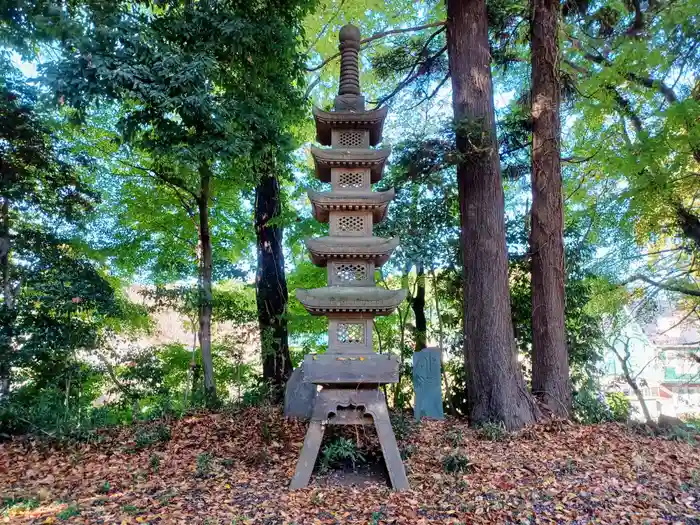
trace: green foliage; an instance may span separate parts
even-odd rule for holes
[[[171,438],[171,430],[169,426],[158,422],[157,424],[144,426],[138,428],[134,436],[135,446],[136,450],[144,449],[153,445],[163,443],[169,441]]]
[[[3,497],[1,501],[0,512],[0,516],[9,517],[10,514],[19,512],[32,510],[40,506],[40,503],[37,499],[31,498]]]
[[[469,472],[472,468],[472,465],[467,455],[462,452],[459,449],[446,455],[442,459],[442,465],[445,472],[450,474],[463,473]]]
[[[400,441],[409,438],[418,426],[411,413],[401,411],[403,412],[391,412],[390,417],[391,423],[396,439]]]
[[[358,448],[355,442],[349,439],[343,437],[339,437],[329,443],[323,448],[320,460],[320,468],[324,471],[334,468],[341,468],[350,463],[354,470],[357,465],[366,461],[366,457]]]
[[[77,516],[80,514],[80,510],[77,505],[73,504],[68,506],[56,514],[56,517],[62,521],[66,521],[75,516]]]
[[[197,456],[196,469],[196,476],[200,478],[208,477],[210,475],[212,467],[212,458],[211,454],[207,452],[208,453],[201,453]]]
[[[149,461],[149,467],[151,468],[152,472],[157,474],[160,468],[161,460],[160,456],[156,453],[152,453],[150,456]]]
[[[610,416],[614,421],[623,422],[628,422],[630,415],[630,408],[631,408],[629,399],[621,392],[613,392],[611,393],[606,393],[605,400],[610,411]]]
[[[463,444],[464,436],[461,430],[455,429],[451,429],[446,435],[447,442],[453,447],[456,448]]]
[[[510,437],[510,433],[506,430],[505,425],[501,422],[483,422],[477,429],[477,434],[480,439],[491,441],[507,441]]]
[[[595,390],[591,384],[575,392],[573,397],[574,405],[574,418],[579,422],[585,424],[595,424],[612,420],[613,416],[609,407],[603,394]]]

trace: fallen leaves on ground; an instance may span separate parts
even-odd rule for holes
[[[423,421],[400,445],[411,454],[405,461],[412,490],[398,493],[376,481],[349,487],[316,484],[293,493],[287,490],[303,440],[306,425],[284,421],[277,409],[253,408],[237,413],[204,413],[169,422],[171,439],[139,442],[133,427],[106,432],[99,443],[50,448],[39,442],[16,441],[0,445],[0,492],[5,510],[0,522],[36,524],[82,523],[89,524],[387,524],[529,523],[594,524],[700,524],[700,449],[687,443],[639,435],[618,424],[587,426],[559,423],[532,427],[505,441],[484,441],[461,421]],[[466,461],[454,462],[467,470],[446,473],[445,458],[456,453]]]

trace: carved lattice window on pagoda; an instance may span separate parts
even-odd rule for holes
[[[337,339],[339,343],[346,344],[363,344],[365,341],[365,328],[364,324],[350,323],[338,323],[337,328]]]
[[[342,215],[337,218],[337,230],[342,233],[354,234],[365,232],[365,223],[366,217],[357,215]]]
[[[344,189],[350,189],[359,188],[363,187],[364,183],[364,172],[357,172],[349,171],[347,172],[341,172],[338,177],[338,187]]]
[[[340,131],[338,134],[338,147],[359,148],[365,146],[364,140],[365,131],[349,130],[347,131]]]
[[[338,280],[343,283],[346,283],[358,281],[365,281],[367,278],[367,265],[362,263],[342,263],[336,265],[336,276]]]

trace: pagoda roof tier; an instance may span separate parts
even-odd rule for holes
[[[381,142],[382,138],[383,125],[388,111],[388,107],[383,107],[378,109],[367,111],[324,111],[314,106],[313,113],[316,124],[316,128],[317,132],[316,137],[319,143],[326,146],[331,146],[331,133],[332,129],[357,129],[369,131],[369,137],[370,145],[374,146]]]
[[[364,259],[374,262],[376,267],[380,267],[387,261],[399,243],[399,238],[385,238],[372,236],[368,237],[334,236],[306,239],[305,243],[310,253],[312,261],[315,265],[323,267],[327,265],[328,260],[339,259]]]
[[[311,315],[326,315],[336,313],[370,313],[376,315],[390,315],[406,297],[406,289],[390,290],[382,288],[362,287],[330,286],[325,288],[307,289],[296,289],[296,297]]]
[[[381,192],[374,192],[359,190],[320,192],[309,190],[307,192],[312,205],[314,218],[323,223],[328,222],[330,211],[372,210],[373,214],[373,220],[375,224],[381,221],[385,218],[389,204],[395,195],[394,188]]]
[[[370,168],[371,178],[372,183],[378,182],[381,178],[385,163],[391,152],[390,148],[371,149],[359,148],[337,148],[325,149],[311,146],[310,150],[314,160],[316,171],[316,177],[323,182],[331,182],[331,168]]]

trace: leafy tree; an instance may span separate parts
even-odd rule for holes
[[[85,2],[80,12],[84,18],[83,33],[62,40],[63,57],[43,68],[60,102],[75,108],[80,116],[105,97],[121,104],[118,127],[128,152],[137,151],[141,164],[131,167],[153,181],[155,190],[181,202],[180,212],[191,218],[197,233],[195,260],[200,297],[199,336],[204,368],[204,380],[208,398],[213,401],[216,395],[211,352],[212,289],[214,258],[212,244],[211,204],[231,187],[251,188],[258,173],[251,173],[250,157],[259,143],[284,143],[286,130],[281,116],[301,104],[301,63],[295,47],[300,33],[299,21],[308,3],[282,0],[253,3],[228,0],[217,2],[193,3],[173,1],[154,7],[149,3],[118,3]]]
[[[0,56],[0,73],[2,80],[0,91],[0,123],[2,127],[0,145],[0,196],[2,200],[0,211],[0,264],[2,275],[2,332],[0,340],[0,396],[6,397],[10,393],[11,373],[19,338],[25,336],[23,328],[17,325],[28,322],[23,317],[31,307],[22,301],[32,294],[25,287],[42,284],[36,280],[47,247],[58,243],[48,226],[52,227],[54,232],[58,231],[62,223],[66,228],[77,215],[90,209],[94,201],[93,196],[78,178],[70,163],[64,159],[53,140],[47,121],[37,110],[37,93],[11,64],[7,53]],[[58,254],[54,253],[48,256],[55,261]]]

